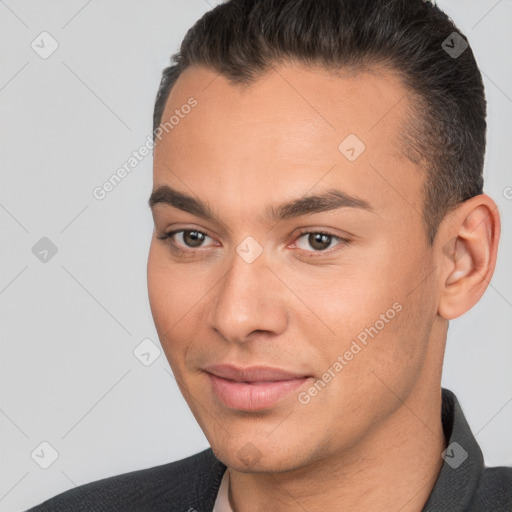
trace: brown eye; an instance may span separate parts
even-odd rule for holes
[[[303,232],[298,238],[298,240],[305,239],[309,247],[298,247],[301,249],[311,252],[324,252],[331,247],[333,240],[336,240],[342,243],[346,241],[340,237],[333,234],[320,232]],[[311,247],[313,251],[310,250]]]
[[[205,240],[206,235],[198,231],[186,230],[182,230],[184,244],[190,247],[200,247],[202,242]]]
[[[308,235],[308,243],[316,250],[324,250],[328,248],[330,244],[332,237],[321,233],[312,233]]]
[[[211,238],[208,234],[197,230],[180,230],[172,231],[158,238],[170,245],[172,249],[181,252],[194,252],[194,249],[201,248],[203,243],[207,238]],[[177,240],[177,234],[181,234],[181,241]]]

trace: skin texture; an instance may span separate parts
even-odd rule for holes
[[[208,220],[161,203],[153,207],[155,226],[148,261],[149,302],[161,343],[183,395],[218,458],[230,468],[229,498],[234,511],[398,510],[419,511],[428,498],[441,467],[445,442],[440,417],[441,395],[440,381],[448,322],[471,308],[481,298],[494,269],[500,225],[495,203],[485,194],[469,200],[446,216],[431,247],[422,220],[424,170],[406,158],[400,149],[400,135],[410,107],[408,92],[397,77],[385,70],[334,76],[326,71],[287,63],[274,68],[249,87],[236,86],[214,72],[200,67],[187,68],[171,91],[162,120],[166,120],[192,96],[198,105],[156,144],[154,155],[154,187],[164,184],[206,202],[222,222]],[[248,412],[228,408],[217,399],[202,368],[212,363],[230,363],[240,367],[265,365],[313,376],[308,383],[267,410]],[[265,207],[327,190],[335,188],[370,204],[372,210],[348,207],[274,222],[264,216]],[[357,335],[377,322],[395,303],[401,308],[355,356],[306,404],[300,403],[297,393],[307,391],[350,347]],[[173,251],[169,242],[157,238],[179,228],[207,233],[201,246],[179,233],[172,238],[177,246],[189,251],[185,256]],[[351,133],[363,141],[367,149],[351,163],[337,147]],[[235,250],[250,235],[264,250],[254,262],[248,264]],[[327,231],[348,241],[327,239],[322,250],[300,230]]]

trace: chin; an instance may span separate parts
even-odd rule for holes
[[[220,446],[211,443],[213,452],[217,458],[227,466],[238,472],[245,473],[261,473],[265,472],[274,473],[289,471],[301,466],[307,462],[300,455],[298,447],[284,445],[276,446],[269,442],[263,443],[255,443],[249,440],[245,442],[231,443]]]

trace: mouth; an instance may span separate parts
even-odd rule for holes
[[[256,366],[245,368],[240,368],[230,365],[212,365],[204,368],[209,380],[212,391],[222,404],[233,409],[248,411],[257,411],[270,408],[305,384],[313,376],[288,371],[283,369],[261,366]]]

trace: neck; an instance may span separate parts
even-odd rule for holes
[[[446,446],[441,419],[441,390],[438,382],[413,390],[405,402],[383,423],[377,426],[374,431],[348,453],[334,453],[305,467],[282,473],[242,473],[230,469],[229,500],[235,512],[256,512],[270,510],[281,512],[304,510],[337,510],[357,512],[372,510],[399,510],[403,512],[420,512],[429,496],[441,469],[443,461],[440,455]]]

